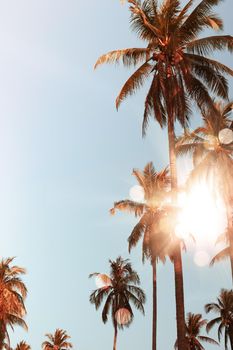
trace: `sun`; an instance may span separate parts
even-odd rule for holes
[[[181,194],[178,198],[178,203],[181,208],[181,212],[178,217],[178,223],[176,229],[176,234],[180,237],[186,239],[189,235],[193,236],[196,242],[204,247],[207,247],[211,245],[215,245],[218,236],[223,232],[226,225],[226,217],[223,203],[219,197],[214,198],[209,188],[204,181],[202,181],[192,187],[188,194]]]

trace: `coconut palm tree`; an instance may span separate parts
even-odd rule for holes
[[[72,348],[73,347],[72,343],[69,342],[70,337],[65,330],[60,329],[56,329],[54,334],[49,333],[45,336],[49,339],[42,343],[42,349],[45,350],[62,350],[66,349],[68,350]]]
[[[31,350],[31,346],[24,341],[20,341],[22,342],[18,343],[15,349],[16,350]]]
[[[133,66],[140,65],[123,86],[116,100],[116,108],[127,97],[132,94],[142,86],[145,80],[151,78],[151,84],[145,102],[143,125],[143,135],[146,131],[150,116],[154,117],[161,127],[167,126],[168,132],[170,168],[172,189],[177,190],[176,156],[175,151],[175,135],[174,126],[176,119],[182,126],[186,126],[190,113],[190,102],[195,101],[198,107],[206,108],[215,111],[209,91],[224,99],[228,97],[228,86],[225,75],[233,75],[233,71],[223,64],[208,57],[214,50],[233,50],[233,37],[228,35],[216,35],[202,38],[198,38],[199,34],[206,28],[220,30],[224,27],[222,20],[212,12],[212,7],[222,0],[203,0],[192,10],[193,0],[189,0],[187,4],[182,8],[179,0],[164,0],[160,6],[153,0],[146,0],[142,2],[138,0],[128,0],[130,7],[132,28],[145,43],[145,48],[132,48],[112,51],[100,57],[94,67],[104,63],[113,63],[121,61],[127,66]],[[180,246],[178,242],[174,261],[175,285],[177,324],[178,349],[183,350],[187,347],[185,341],[185,327],[183,282],[182,263]],[[174,202],[176,202],[176,197],[174,193]]]
[[[24,303],[27,293],[27,289],[24,283],[21,278],[21,274],[25,274],[25,269],[17,266],[10,266],[14,258],[8,258],[0,260],[0,349],[2,349],[7,343],[10,347],[10,341],[7,329],[9,325],[13,330],[15,325],[19,325],[26,329],[27,329],[27,325],[23,319],[26,313],[26,309]]]
[[[226,248],[214,257],[211,264],[230,255],[232,278],[233,281],[233,232],[232,215],[233,193],[233,186],[232,182],[233,172],[233,159],[232,161],[233,152],[232,123],[233,123],[231,114],[233,107],[233,101],[225,105],[221,103],[215,103],[216,112],[202,111],[202,125],[191,132],[186,129],[184,135],[177,139],[176,147],[178,156],[188,153],[192,155],[193,159],[194,169],[189,177],[188,184],[192,184],[200,179],[206,180],[206,184],[211,185],[211,189],[214,193],[220,195],[223,199],[225,204],[227,216],[227,228],[225,237],[230,246]],[[225,138],[230,132],[230,139]]]
[[[217,299],[217,303],[210,303],[205,305],[205,310],[208,314],[211,310],[219,316],[208,322],[206,327],[207,333],[211,330],[213,326],[218,325],[218,338],[220,342],[222,335],[223,330],[224,332],[224,337],[225,349],[227,350],[228,346],[228,342],[230,340],[231,350],[233,350],[233,290],[222,289],[218,298]]]
[[[113,350],[116,350],[118,328],[122,329],[126,326],[129,326],[132,321],[134,315],[130,303],[132,302],[135,307],[144,314],[144,309],[143,305],[145,302],[145,295],[142,289],[138,287],[140,280],[136,271],[132,269],[131,264],[128,259],[124,260],[122,257],[118,257],[115,261],[109,260],[110,266],[110,277],[107,277],[107,283],[106,280],[106,275],[105,275],[104,285],[103,285],[92,292],[90,296],[90,302],[95,305],[96,309],[98,309],[105,298],[104,306],[102,312],[102,319],[105,324],[108,321],[109,313],[111,316],[114,328],[114,335]],[[103,275],[98,273],[90,274],[90,277],[96,276],[103,279]]]
[[[207,336],[204,336],[200,335],[202,328],[206,326],[207,324],[207,320],[203,319],[201,314],[188,313],[187,315],[186,322],[186,338],[188,345],[188,349],[191,350],[204,350],[204,346],[200,343],[203,342],[209,343],[214,345],[218,345],[220,344],[213,339]],[[177,348],[177,343],[176,341],[175,348],[176,350]]]
[[[142,251],[143,259],[149,258],[151,262],[153,279],[153,315],[152,338],[152,350],[156,349],[157,310],[157,280],[156,265],[159,260],[165,263],[166,255],[172,256],[172,243],[174,243],[171,226],[172,222],[171,216],[174,212],[168,206],[167,201],[170,197],[170,179],[167,168],[160,172],[156,172],[152,162],[149,162],[142,171],[134,169],[133,174],[136,178],[144,193],[144,202],[136,202],[128,199],[119,201],[114,203],[114,207],[109,211],[113,214],[115,214],[116,210],[125,211],[133,214],[139,218],[139,222],[134,227],[128,239],[129,247],[129,253],[133,247],[135,247],[141,238],[143,237]]]

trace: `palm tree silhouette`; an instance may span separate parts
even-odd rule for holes
[[[26,309],[24,303],[27,293],[27,289],[24,283],[21,278],[21,275],[25,274],[25,269],[17,266],[10,266],[14,258],[9,258],[0,260],[0,350],[7,344],[10,348],[10,341],[8,332],[6,327],[10,326],[12,330],[16,324],[22,327],[27,330],[27,326],[23,318],[26,313]]]
[[[208,322],[206,328],[207,332],[209,332],[213,326],[218,325],[218,338],[220,342],[222,336],[222,332],[224,329],[224,337],[225,349],[227,350],[228,346],[228,340],[230,340],[231,350],[233,350],[233,290],[222,289],[218,298],[217,299],[217,303],[210,303],[205,305],[205,311],[208,313],[212,311],[218,314],[218,317],[215,318]]]
[[[72,348],[73,347],[72,343],[69,342],[70,337],[65,330],[60,329],[56,329],[54,334],[49,333],[45,335],[49,340],[44,341],[42,344],[42,349],[45,350],[68,350]]]
[[[110,266],[110,272],[109,283],[106,285],[93,291],[90,296],[90,301],[98,310],[102,302],[106,299],[104,305],[102,312],[102,319],[105,324],[108,320],[109,314],[111,314],[114,330],[114,335],[113,350],[116,350],[118,328],[122,329],[126,326],[129,326],[132,321],[134,315],[130,303],[132,302],[135,307],[144,314],[144,309],[143,305],[145,302],[145,295],[142,289],[138,287],[140,280],[136,271],[132,269],[132,267],[128,259],[124,260],[119,256],[115,261],[109,260]],[[90,274],[90,277],[97,276],[100,274],[98,273]]]
[[[218,345],[220,344],[213,339],[207,336],[204,336],[200,335],[202,328],[206,326],[207,324],[207,320],[203,319],[201,314],[188,313],[187,315],[186,322],[186,338],[188,345],[188,349],[191,350],[204,350],[203,346],[202,346],[201,342],[204,342],[209,343],[214,345]],[[177,349],[177,344],[175,344],[175,349]]]
[[[134,227],[128,239],[129,247],[129,253],[133,247],[135,247],[141,238],[143,237],[142,251],[143,259],[149,258],[151,262],[153,278],[153,315],[152,338],[153,349],[156,349],[157,312],[157,280],[156,265],[159,260],[164,263],[167,255],[168,255],[172,258],[174,240],[172,227],[175,222],[173,218],[175,212],[173,207],[169,207],[167,202],[171,195],[170,190],[170,179],[167,168],[160,172],[156,172],[152,162],[149,162],[142,171],[134,169],[132,174],[136,177],[138,183],[142,188],[144,192],[144,202],[136,202],[128,199],[119,201],[114,203],[114,207],[109,211],[114,215],[116,210],[125,211],[133,214],[139,218],[139,222]]]

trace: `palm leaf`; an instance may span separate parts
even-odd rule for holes
[[[219,343],[213,339],[209,337],[205,336],[198,336],[198,338],[202,341],[212,344],[217,345],[219,345]]]
[[[145,204],[140,203],[129,200],[122,200],[118,202],[116,202],[114,203],[114,207],[110,209],[110,212],[113,216],[115,213],[116,209],[122,211],[126,211],[130,213],[135,213],[133,214],[137,217],[142,215],[145,209]]]
[[[212,266],[217,262],[221,261],[229,257],[230,253],[230,247],[227,247],[225,248],[214,256],[210,262],[210,266]]]
[[[189,41],[193,38],[196,37],[199,32],[206,27],[212,27],[212,26],[208,19],[210,15],[212,15],[211,11],[210,13],[212,7],[218,4],[221,0],[202,0],[185,20],[180,29],[181,36],[183,44]]]
[[[127,297],[128,300],[132,301],[132,302],[136,308],[136,309],[140,310],[144,315],[145,313],[144,308],[141,300],[138,299],[134,294],[127,290],[124,291],[126,292],[124,292]]]
[[[207,334],[211,329],[212,327],[221,322],[221,317],[218,317],[212,320],[207,323],[206,328]]]
[[[201,64],[199,65],[207,66],[212,68],[217,72],[231,75],[232,77],[233,75],[233,70],[228,67],[225,65],[215,60],[198,55],[194,54],[190,54],[186,53],[185,56],[185,58],[195,63],[195,62]]]
[[[219,50],[223,50],[227,49],[229,52],[233,52],[233,37],[229,35],[224,35],[220,36],[211,36],[195,40],[188,43],[186,47],[188,52],[200,55],[204,55],[205,56],[212,53],[214,51]]]
[[[122,88],[116,100],[116,108],[118,109],[120,104],[128,95],[132,95],[136,90],[142,86],[145,80],[149,75],[151,72],[152,66],[147,62],[150,60],[148,60],[135,71],[126,82]]]
[[[102,319],[104,323],[106,323],[108,319],[108,316],[112,302],[112,298],[114,297],[114,291],[112,291],[108,296],[105,302],[105,303],[102,313]]]
[[[146,97],[142,128],[142,135],[145,136],[146,132],[149,122],[149,116],[154,116],[160,125],[162,127],[166,125],[166,119],[167,121],[165,109],[161,101],[162,101],[162,93],[159,78],[157,74],[155,74],[152,81],[150,88]]]
[[[195,75],[199,78],[200,78],[208,85],[209,89],[215,93],[218,96],[224,99],[228,99],[228,83],[225,77],[221,74],[215,71],[212,67],[195,64],[193,65],[192,66],[192,70]]]
[[[148,223],[149,215],[149,214],[145,213],[140,220],[134,227],[129,237],[128,236],[128,241],[129,253],[133,247],[135,247],[142,236]]]
[[[129,66],[133,65],[134,66],[143,61],[146,61],[150,53],[150,49],[148,48],[128,48],[130,49],[115,50],[101,56],[100,56],[95,64],[94,69],[95,69],[100,65],[107,63],[118,63],[120,60],[125,66]]]

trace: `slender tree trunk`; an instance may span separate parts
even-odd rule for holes
[[[4,325],[3,321],[0,321],[0,350],[3,350],[4,346],[4,342],[6,333],[6,327]]]
[[[177,330],[177,340],[178,350],[187,350],[187,346],[185,336],[185,318],[184,301],[183,280],[183,276],[182,261],[180,244],[178,240],[175,248],[174,257],[174,264],[175,286],[176,312]],[[169,151],[170,168],[171,182],[171,187],[174,192],[173,204],[176,204],[177,177],[176,161],[175,146],[175,141],[174,122],[173,118],[168,118],[168,129]]]
[[[231,347],[231,350],[233,350],[233,327],[229,327],[229,335]]]
[[[153,317],[152,336],[152,350],[156,350],[157,336],[157,281],[156,264],[156,260],[152,261],[153,279]]]
[[[118,333],[117,327],[117,323],[118,322],[114,321],[114,339],[113,346],[113,350],[116,350],[117,338],[117,331]]]
[[[232,213],[231,207],[228,200],[225,201],[226,205],[227,217],[227,221],[228,237],[229,241],[230,255],[229,254],[231,265],[231,272],[232,284],[233,282],[233,230]]]
[[[226,205],[227,219],[228,231],[229,245],[230,253],[229,257],[230,257],[231,268],[232,284],[233,282],[233,228],[232,213],[231,206],[228,200],[225,200]]]

